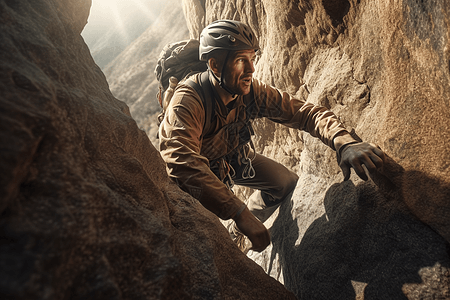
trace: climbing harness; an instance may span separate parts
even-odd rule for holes
[[[236,168],[241,172],[241,178],[245,180],[246,179],[252,179],[256,176],[256,172],[253,166],[252,161],[256,158],[256,153],[254,145],[251,139],[248,143],[243,145],[237,149],[235,153],[231,156],[225,156],[211,162],[211,169],[222,182],[226,185],[229,190],[233,192],[234,182],[233,178],[237,175]],[[250,153],[253,152],[253,155]]]
[[[252,140],[250,140],[249,145],[250,143],[250,148],[247,143],[245,146],[248,146],[243,149],[243,156],[241,159],[241,164],[245,166],[242,172],[242,179],[252,179],[255,177],[256,173],[254,167],[253,169],[252,161],[256,156],[256,152]],[[251,148],[253,151],[253,156],[251,159],[249,156]],[[247,152],[245,148],[248,148]]]
[[[234,182],[232,178],[233,177],[237,174],[236,173],[234,169],[231,165],[226,162],[224,158],[222,158],[221,161],[225,170],[226,167],[227,171],[225,177],[225,178],[223,181],[229,190],[233,192],[234,193],[233,189],[234,185]]]

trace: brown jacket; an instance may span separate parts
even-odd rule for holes
[[[335,115],[324,107],[319,107],[307,102],[303,99],[295,99],[284,93],[253,78],[252,92],[245,96],[238,96],[231,110],[224,105],[221,101],[217,101],[215,112],[216,117],[208,128],[208,132],[202,134],[205,118],[205,112],[201,99],[192,87],[184,84],[178,85],[161,124],[159,133],[161,154],[167,165],[167,171],[170,177],[184,190],[200,201],[204,206],[222,219],[228,219],[233,217],[242,205],[242,201],[238,199],[210,169],[209,161],[225,155],[237,147],[236,133],[243,127],[245,122],[264,117],[292,128],[308,131],[312,136],[320,138],[325,144],[334,149],[333,139],[336,134],[345,130]],[[198,74],[190,78],[198,82]]]

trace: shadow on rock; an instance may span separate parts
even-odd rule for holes
[[[450,245],[442,236],[424,222],[411,207],[412,202],[436,203],[429,199],[416,199],[434,192],[438,197],[444,195],[448,188],[440,183],[417,172],[409,173],[389,159],[384,175],[376,174],[370,181],[355,185],[350,181],[335,184],[329,188],[324,199],[326,213],[312,223],[302,237],[300,244],[296,243],[300,234],[296,221],[292,217],[291,212],[294,199],[280,207],[279,216],[272,227],[273,237],[273,247],[272,258],[278,253],[286,287],[300,299],[420,299],[428,298],[441,299],[450,299]],[[413,198],[417,200],[404,199],[404,195],[410,195],[414,188],[413,179],[417,179],[416,186],[423,187],[424,181],[429,191],[420,193]],[[442,215],[446,216],[445,211],[436,217],[439,221]],[[411,190],[404,192],[406,187]]]

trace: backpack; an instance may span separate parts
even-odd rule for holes
[[[211,85],[209,81],[206,62],[199,60],[199,40],[191,39],[168,44],[164,47],[159,56],[157,62],[154,72],[159,84],[159,90],[157,97],[160,105],[163,110],[158,116],[158,121],[160,125],[165,115],[165,110],[173,94],[173,90],[179,82],[192,75],[198,73],[203,72],[200,78],[200,82],[196,83],[190,79],[184,82],[194,88],[197,93],[200,97],[205,108],[206,115],[203,133],[208,126],[207,125],[211,122],[207,122],[213,118],[213,113],[215,109],[215,102]],[[208,100],[213,98],[213,101]]]

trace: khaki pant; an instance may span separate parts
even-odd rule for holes
[[[249,209],[261,222],[265,222],[282,202],[290,199],[296,186],[299,177],[294,173],[281,164],[257,153],[252,162],[255,173],[254,178],[243,178],[242,174],[246,166],[244,163],[235,171],[236,174],[232,178],[235,184],[252,188],[258,190],[248,200],[247,205]]]

